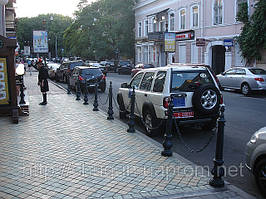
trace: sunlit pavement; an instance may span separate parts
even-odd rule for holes
[[[106,120],[107,115],[102,112],[92,112],[92,105],[84,106],[81,102],[75,101],[74,95],[68,95],[61,89],[50,83],[50,91],[48,95],[48,106],[38,106],[41,96],[37,83],[37,75],[35,71],[32,76],[26,75],[25,82],[30,101],[30,117],[21,117],[18,125],[11,124],[10,118],[1,118],[0,123],[0,198],[7,198],[185,198],[253,198],[247,194],[231,185],[227,184],[224,189],[214,189],[207,184],[211,176],[177,154],[169,158],[165,158],[160,155],[162,148],[153,141],[140,133],[131,134],[127,133],[127,126],[118,120],[110,121]]]

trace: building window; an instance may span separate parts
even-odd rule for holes
[[[216,0],[214,1],[213,10],[213,23],[214,25],[218,25],[223,23],[223,4],[222,0]]]
[[[145,31],[144,29],[145,33],[145,36],[148,36],[149,29],[148,24],[149,26],[148,20],[145,20]]]
[[[139,47],[137,48],[138,62],[141,62],[142,61],[141,56],[142,56],[141,47]]]
[[[140,21],[138,24],[138,37],[141,37],[142,35],[142,23]]]
[[[157,30],[157,21],[155,17],[152,19],[153,28],[153,32],[156,32]]]
[[[181,9],[183,10],[180,10],[180,29],[185,29],[186,28],[185,23],[186,25],[185,16],[186,18],[186,13],[185,9]]]
[[[160,25],[159,23],[160,27],[160,31],[162,32],[166,31],[166,22],[164,21],[160,21]]]
[[[144,46],[143,59],[143,61],[146,65],[148,62],[148,46]]]
[[[169,24],[169,29],[170,31],[174,31],[175,20],[175,16],[174,13],[171,13],[169,17],[169,22],[170,26]]]
[[[193,28],[197,28],[199,25],[199,10],[198,6],[193,6],[192,9],[192,17],[191,15],[192,21],[192,26]]]

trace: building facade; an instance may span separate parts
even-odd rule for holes
[[[158,66],[164,66],[169,63],[175,62],[180,63],[204,63],[212,67],[216,74],[218,74],[234,66],[245,66],[246,62],[241,56],[240,50],[235,38],[241,33],[242,24],[236,20],[236,16],[241,3],[248,2],[249,12],[252,12],[252,7],[256,0],[140,0],[135,7],[135,13],[136,63],[149,63]],[[165,52],[164,32],[170,32],[175,34],[175,48],[173,52]]]

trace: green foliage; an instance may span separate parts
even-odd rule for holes
[[[247,23],[249,18],[248,13],[248,3],[246,2],[244,2],[239,5],[239,10],[236,17],[237,21],[240,21],[244,23]]]
[[[135,21],[133,7],[136,3],[132,0],[99,0],[88,5],[87,0],[80,0],[79,9],[75,14],[75,22],[66,30],[64,35],[65,41],[65,45],[71,54],[90,59],[98,59],[115,58],[115,49],[119,49],[120,55],[126,57],[130,58],[134,57],[134,34],[133,30]]]
[[[52,54],[53,58],[55,55],[55,44],[56,38],[57,36],[58,48],[58,55],[62,57],[62,53],[60,49],[64,48],[63,43],[63,35],[66,28],[70,26],[72,22],[72,20],[70,17],[66,17],[62,15],[54,14],[48,14],[46,15],[40,15],[36,17],[30,18],[24,17],[26,18],[19,18],[17,22],[17,39],[19,44],[22,49],[24,48],[24,45],[28,45],[28,43],[31,47],[33,44],[33,30],[46,30],[48,31],[49,43],[49,50]],[[51,18],[52,16],[53,20],[51,22]]]
[[[255,10],[253,14],[250,18],[250,19],[246,21],[244,17],[239,17],[239,19],[243,20],[244,26],[240,35],[237,39],[237,41],[239,44],[242,52],[242,56],[247,59],[247,62],[250,63],[254,62],[254,60],[261,60],[261,53],[263,49],[266,49],[266,1],[264,0],[260,0],[255,6]]]

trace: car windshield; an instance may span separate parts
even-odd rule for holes
[[[205,71],[176,71],[172,73],[171,92],[184,91],[193,91],[200,86],[204,84],[214,83],[213,82],[211,76]]]
[[[70,63],[70,69],[72,69],[76,66],[80,66],[84,65],[83,61],[80,61],[76,62]]]
[[[250,72],[256,75],[266,75],[266,71],[262,69],[249,69]]]
[[[82,75],[87,76],[101,76],[102,74],[101,70],[97,68],[93,69],[83,69],[82,71]]]

